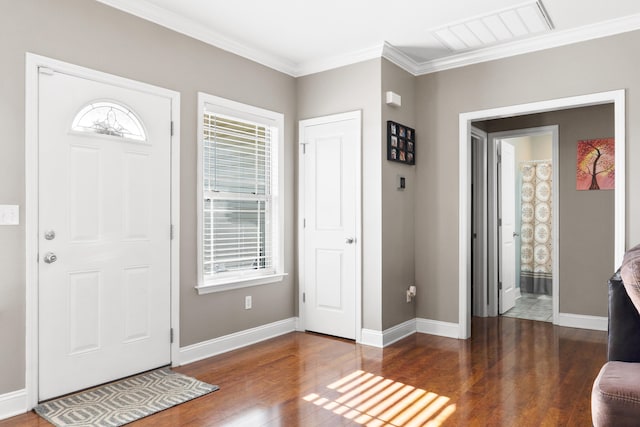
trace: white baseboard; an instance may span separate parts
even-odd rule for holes
[[[385,347],[384,346],[383,332],[369,329],[362,328],[361,333],[361,339],[359,344],[371,346],[381,348]]]
[[[0,420],[21,414],[27,412],[27,393],[26,389],[20,390],[0,395]]]
[[[558,320],[556,324],[559,326],[595,330],[602,331],[607,331],[608,327],[608,318],[606,317],[573,314],[567,313],[558,313]]]
[[[411,319],[400,324],[394,326],[383,331],[382,332],[363,328],[361,332],[361,339],[360,344],[383,348],[391,344],[416,332],[416,319]]]
[[[452,323],[427,319],[416,318],[416,324],[417,332],[446,337],[458,339],[459,337],[459,332],[460,328],[458,323]]]
[[[180,365],[184,365],[190,363],[243,347],[288,333],[296,331],[297,322],[297,318],[290,318],[243,331],[184,347],[180,349]]]

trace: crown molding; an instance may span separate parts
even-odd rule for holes
[[[132,2],[128,0],[95,0],[104,4],[170,29],[286,74],[295,78],[382,57],[397,65],[411,74],[417,76],[543,50],[614,35],[640,29],[640,14],[637,14],[569,30],[557,31],[530,38],[422,62],[418,62],[394,46],[386,42],[353,52],[299,63],[253,48],[233,40],[205,26],[143,0]]]
[[[134,2],[127,0],[95,0],[101,3],[175,31],[237,55],[286,74],[296,77],[297,66],[293,62],[248,46],[233,40],[201,24],[155,5],[144,0],[138,0]]]
[[[382,57],[388,60],[416,77],[420,66],[420,64],[401,50],[386,42],[385,41],[383,48]]]
[[[640,13],[629,16],[573,29],[553,32],[526,39],[455,55],[439,59],[419,63],[416,69],[406,70],[417,75],[422,75],[494,60],[582,42],[632,31],[640,29]]]
[[[383,55],[384,47],[386,43],[348,53],[327,58],[323,58],[318,60],[314,60],[299,64],[294,74],[294,78],[317,73],[373,59],[381,58]]]

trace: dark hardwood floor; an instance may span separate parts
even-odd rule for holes
[[[463,341],[421,334],[414,334],[384,349],[357,345],[349,341],[308,333],[292,333],[248,347],[178,368],[177,371],[220,386],[218,391],[133,423],[137,426],[328,426],[347,425],[388,426],[590,426],[590,394],[592,383],[606,358],[606,333],[553,326],[549,323],[503,317],[485,319],[473,318],[472,339]],[[32,412],[0,422],[0,427],[17,426],[46,426],[50,425]]]

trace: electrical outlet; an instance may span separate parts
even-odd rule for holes
[[[407,303],[411,302],[416,295],[416,287],[412,285],[410,285],[407,290],[406,293],[406,299]]]
[[[245,296],[245,309],[248,310],[252,308],[252,297],[250,296]]]

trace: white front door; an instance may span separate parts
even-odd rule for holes
[[[171,105],[168,98],[46,70],[39,73],[38,163],[39,183],[38,243],[39,247],[38,281],[39,351],[39,399],[43,400],[170,363],[170,195]]]
[[[499,167],[500,201],[500,216],[501,220],[500,235],[500,253],[499,260],[500,264],[499,268],[501,285],[499,310],[501,315],[515,306],[515,300],[516,248],[514,243],[515,235],[515,150],[514,146],[504,141],[501,141],[501,162]]]
[[[302,181],[301,186],[302,207],[304,219],[303,238],[304,242],[301,278],[304,295],[303,305],[305,330],[352,339],[356,338],[356,290],[357,224],[357,169],[356,162],[359,157],[357,151],[360,144],[360,114],[356,117],[333,116],[320,119],[300,121],[300,138],[304,152],[301,158]]]

